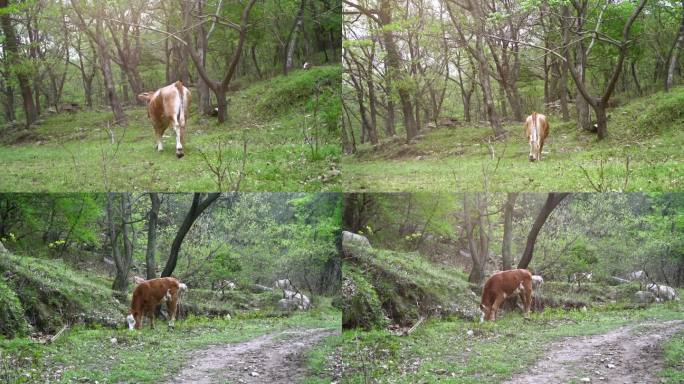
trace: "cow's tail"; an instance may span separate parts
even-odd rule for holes
[[[184,110],[184,87],[182,81],[178,80],[175,84],[179,94],[180,102],[179,108],[177,112],[177,120],[179,124],[184,125],[183,122],[185,121]]]

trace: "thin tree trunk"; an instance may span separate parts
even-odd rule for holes
[[[160,206],[160,199],[158,193],[150,193],[151,208],[148,214],[148,232],[146,254],[146,271],[147,279],[156,278],[156,244],[157,242],[156,231]]]
[[[513,230],[512,222],[515,203],[518,195],[517,193],[508,193],[504,208],[504,229],[502,247],[502,258],[503,270],[508,270],[512,269],[512,262],[511,245]]]
[[[300,7],[298,12],[291,32],[286,51],[286,57],[284,61],[284,73],[286,76],[291,69],[293,65],[293,58],[299,32],[302,28],[303,24],[303,17],[306,4],[306,0],[300,0]]]
[[[202,200],[202,193],[194,193],[193,200],[191,207],[184,220],[177,232],[171,247],[170,254],[164,269],[160,277],[168,277],[172,275],[177,263],[177,261],[181,246],[185,237],[198,217],[215,201],[220,197],[220,193],[212,193]]]
[[[0,0],[0,21],[5,39],[3,46],[6,53],[6,57],[11,66],[21,67],[20,60],[21,55],[18,46],[19,43],[11,20],[11,13],[5,11],[8,6],[8,0]],[[29,79],[26,73],[18,70],[15,74],[19,83],[20,92],[22,97],[27,127],[34,123],[38,116]]]
[[[518,264],[518,268],[524,269],[528,267],[532,259],[537,237],[541,229],[548,218],[553,211],[563,199],[567,197],[570,193],[549,193],[546,201],[539,213],[527,237],[526,246],[520,261]]]
[[[665,84],[665,91],[667,92],[671,89],[674,84],[674,75],[678,56],[681,49],[684,44],[684,0],[682,0],[681,4],[682,8],[681,13],[682,11],[680,26],[677,38],[669,58],[667,74]]]

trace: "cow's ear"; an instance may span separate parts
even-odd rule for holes
[[[149,92],[145,92],[138,95],[137,94],[137,99],[142,102],[148,103],[150,101],[151,97],[151,93]]]

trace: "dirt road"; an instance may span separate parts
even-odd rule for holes
[[[172,378],[168,383],[197,383],[201,384],[216,383],[266,383],[270,384],[279,383],[297,383],[303,379],[307,372],[304,360],[306,351],[327,336],[334,335],[336,331],[328,329],[307,329],[305,330],[290,330],[265,335],[242,343],[221,345],[198,351],[192,355],[192,359],[185,362],[179,374]]]
[[[509,384],[523,384],[583,382],[616,384],[639,383],[657,383],[661,380],[655,375],[662,367],[662,355],[661,344],[678,331],[684,330],[684,321],[679,320],[660,323],[647,323],[622,327],[607,333],[593,336],[567,338],[550,344],[547,349],[550,351],[527,372],[517,376],[505,383]]]

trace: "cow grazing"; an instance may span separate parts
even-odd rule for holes
[[[481,320],[495,320],[498,308],[507,297],[517,294],[521,294],[524,306],[524,316],[528,319],[532,298],[532,275],[527,269],[515,269],[494,273],[486,282],[483,289],[480,307],[482,314]]]
[[[541,156],[545,139],[548,135],[549,131],[549,125],[545,115],[534,112],[529,116],[528,116],[524,125],[526,136],[530,146],[529,161],[541,160]]]
[[[179,159],[184,156],[183,148],[186,125],[186,121],[191,100],[191,93],[180,80],[175,83],[162,88],[154,92],[147,92],[139,94],[137,97],[140,101],[146,102],[148,107],[148,116],[152,121],[154,126],[156,137],[156,147],[158,151],[162,151],[162,136],[167,127],[171,124],[176,134],[176,155]]]
[[[163,277],[144,281],[138,284],[133,293],[133,297],[130,311],[127,317],[127,321],[130,329],[142,329],[142,316],[148,316],[151,321],[151,327],[154,328],[155,312],[156,306],[165,300],[167,304],[168,311],[170,315],[169,326],[173,328],[177,308],[181,294],[187,290],[187,286],[176,279],[172,277]]]

